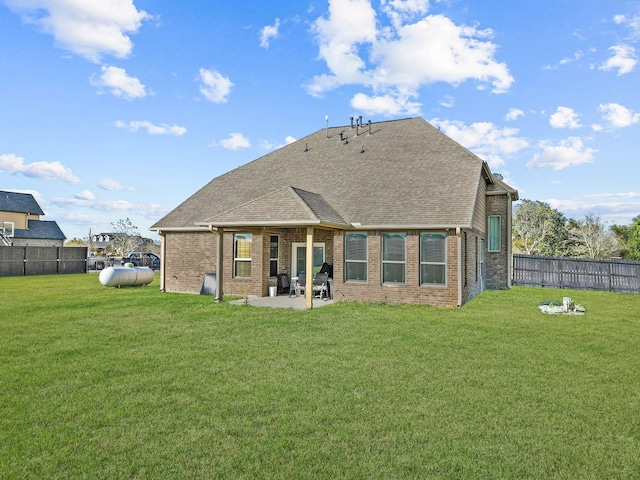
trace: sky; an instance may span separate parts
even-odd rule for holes
[[[365,123],[420,116],[483,159],[526,199],[544,201],[574,220],[597,214],[606,225],[628,225],[640,212],[640,65],[640,2],[619,0],[458,0],[265,0],[180,2],[165,0],[0,0],[0,189],[33,194],[46,214],[41,220],[56,220],[68,239],[109,231],[119,220],[129,218],[143,236],[158,238],[148,228],[212,179],[322,128],[350,124],[349,116],[362,116]]]

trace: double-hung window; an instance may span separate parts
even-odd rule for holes
[[[278,269],[279,247],[279,235],[270,235],[270,276],[278,276]]]
[[[405,247],[406,233],[384,233],[382,236],[382,283],[405,283],[406,259],[406,251]]]
[[[367,281],[367,233],[345,233],[345,281]]]
[[[446,232],[429,232],[427,233],[422,233],[420,237],[420,283],[423,285],[446,285]]]
[[[488,249],[489,252],[501,252],[501,217],[497,215],[491,215],[488,219],[489,240]]]
[[[252,239],[252,234],[242,233],[234,234],[234,276],[241,278],[251,278]]]

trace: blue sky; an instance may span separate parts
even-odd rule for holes
[[[421,116],[484,159],[527,199],[546,201],[572,219],[595,213],[609,224],[628,224],[640,211],[638,156],[640,144],[640,1],[493,0],[489,2],[408,0],[234,1],[185,2],[144,0],[0,0],[0,189],[33,193],[46,213],[45,219],[57,221],[68,239],[111,230],[111,223],[129,217],[144,236],[155,236],[147,228],[213,178],[326,126],[349,124],[349,117],[362,115],[365,122]]]

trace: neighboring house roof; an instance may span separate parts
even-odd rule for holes
[[[31,194],[20,193],[4,191],[0,191],[0,211],[23,213],[39,215],[44,215],[44,213],[35,199]]]
[[[16,229],[14,232],[14,238],[27,239],[48,239],[65,240],[66,238],[56,221],[28,220],[28,229]]]
[[[214,179],[155,224],[150,229],[187,229],[202,226],[294,224],[371,227],[395,226],[436,228],[441,227],[467,227],[472,225],[479,184],[482,177],[494,189],[504,190],[507,185],[495,181],[485,162],[419,117],[351,127],[347,126],[323,129]]]

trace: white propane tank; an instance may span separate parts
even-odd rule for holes
[[[111,266],[102,270],[99,275],[99,281],[104,286],[111,287],[130,286],[147,285],[153,281],[154,273],[149,267],[115,267]]]

